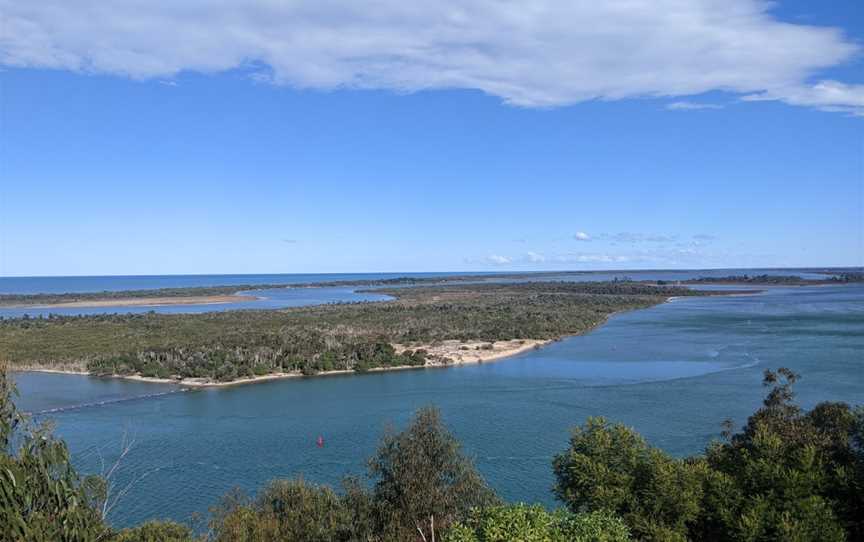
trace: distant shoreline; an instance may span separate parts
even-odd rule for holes
[[[25,309],[139,307],[154,307],[178,305],[211,305],[260,300],[253,292],[268,289],[312,289],[330,287],[352,287],[357,292],[368,292],[370,288],[384,288],[396,286],[427,286],[490,282],[504,279],[513,280],[549,277],[580,277],[592,273],[584,271],[539,272],[413,277],[408,276],[385,279],[361,279],[298,283],[176,287],[151,289],[72,293],[44,293],[18,294],[0,293],[0,309]],[[820,279],[805,279],[796,275],[729,275],[721,277],[706,276],[680,280],[642,280],[630,281],[660,286],[680,285],[687,286],[701,285],[750,286],[809,286],[845,284],[864,280],[862,272],[838,269],[833,272],[840,278]],[[623,274],[626,281],[626,270],[614,272]],[[817,272],[827,274],[828,270]]]
[[[100,299],[64,302],[35,305],[31,304],[5,305],[0,308],[11,309],[89,308],[151,306],[155,307],[177,305],[203,305],[226,304],[247,301],[254,301],[262,298],[254,296],[233,294],[235,295],[226,295],[192,296],[178,297],[152,297],[108,299]]]
[[[584,272],[556,272],[513,273],[488,275],[462,275],[423,277],[401,277],[381,279],[336,280],[332,281],[298,283],[225,285],[217,286],[194,286],[94,292],[66,293],[38,293],[22,294],[0,293],[0,309],[16,308],[81,307],[104,306],[92,304],[99,302],[122,302],[122,305],[103,305],[107,306],[128,306],[131,300],[199,298],[208,297],[230,297],[233,301],[242,296],[241,292],[247,292],[271,289],[308,289],[342,287],[364,288],[379,287],[459,284],[463,283],[505,279],[518,279],[548,276],[567,276]]]

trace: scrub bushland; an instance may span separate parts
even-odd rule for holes
[[[705,295],[686,288],[618,281],[598,283],[546,282],[499,284],[457,284],[381,289],[375,291],[395,296],[394,301],[335,304],[277,310],[222,311],[199,314],[126,314],[0,319],[0,360],[20,368],[75,368],[99,375],[136,375],[166,378],[203,378],[221,381],[270,373],[297,372],[309,375],[332,370],[364,370],[397,366],[421,366],[427,362],[424,347],[443,340],[492,341],[523,339],[548,340],[588,332],[616,312],[652,307],[672,296]],[[408,351],[396,351],[392,344],[408,345]]]

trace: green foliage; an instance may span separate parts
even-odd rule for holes
[[[128,529],[124,529],[111,538],[111,542],[193,542],[193,537],[192,532],[187,526],[173,522],[149,521],[139,526]]]
[[[731,275],[720,277],[700,277],[682,282],[689,284],[754,284],[777,285],[802,285],[835,284],[856,283],[864,281],[864,273],[855,271],[834,273],[826,271],[822,274],[828,274],[832,276],[821,279],[806,279],[796,275],[770,275],[766,274],[756,275]]]
[[[48,425],[34,426],[17,411],[13,401],[15,390],[4,369],[0,367],[0,474],[0,531],[6,540],[40,542],[95,540],[107,537],[110,532],[93,505],[93,496],[88,494],[70,463],[68,450],[64,442],[54,438]]]
[[[574,430],[568,450],[555,458],[556,494],[574,512],[609,510],[619,514],[638,538],[649,540],[775,541],[827,541],[860,540],[864,535],[864,432],[864,411],[839,403],[822,403],[806,413],[793,403],[792,387],[798,376],[786,369],[765,372],[765,385],[770,387],[762,408],[755,412],[741,432],[733,435],[727,430],[727,441],[711,444],[705,456],[677,460],[650,446],[631,429],[594,418]]]
[[[765,371],[765,385],[771,387],[762,407],[750,417],[742,432],[730,436],[726,442],[713,444],[707,451],[706,460],[714,475],[706,480],[706,510],[701,533],[719,540],[827,540],[861,539],[864,535],[864,476],[864,458],[861,447],[861,409],[856,411],[842,403],[821,403],[809,412],[804,412],[794,403],[791,388],[798,376],[785,368],[776,372]]]
[[[253,501],[249,501],[241,495],[231,494],[224,499],[220,506],[214,508],[214,518],[211,522],[212,539],[216,541],[235,542],[253,542],[273,540],[302,540],[312,542],[346,541],[352,539],[353,527],[352,523],[353,517],[345,500],[328,487],[309,484],[301,480],[277,480],[270,483]]]
[[[549,512],[539,505],[516,504],[518,505],[496,506],[473,510],[468,520],[453,525],[446,534],[443,542],[625,542],[630,540],[629,530],[621,519],[608,512],[600,511],[575,515],[562,511]]]
[[[497,502],[497,498],[476,470],[472,462],[461,453],[459,443],[446,429],[441,422],[439,412],[432,407],[419,410],[409,427],[401,433],[385,435],[377,452],[369,464],[370,475],[376,479],[372,498],[381,511],[380,524],[382,531],[397,539],[412,538],[419,532],[430,540],[434,531],[440,531],[455,521],[465,518],[472,508],[486,506]]]
[[[686,540],[687,524],[692,522],[698,513],[702,489],[698,466],[671,458],[661,451],[651,447],[635,431],[620,424],[612,425],[602,418],[590,418],[584,426],[574,429],[568,450],[554,458],[553,467],[557,480],[554,492],[575,513],[610,509],[625,519],[635,535],[641,539],[664,540]]]

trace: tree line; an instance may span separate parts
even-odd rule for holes
[[[771,275],[767,274],[751,275],[731,275],[719,277],[701,277],[680,282],[686,284],[750,284],[773,285],[804,285],[837,284],[856,283],[864,281],[864,272],[840,272],[823,279],[806,279],[796,275]],[[664,281],[656,281],[660,284],[664,284]]]

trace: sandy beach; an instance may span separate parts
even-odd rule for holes
[[[407,345],[393,344],[398,354],[408,349],[415,350],[422,349],[427,351],[429,359],[426,366],[445,366],[492,361],[508,357],[543,346],[552,341],[546,340],[522,339],[491,342],[481,341],[468,341],[448,340],[431,344]]]
[[[365,372],[370,373],[401,370],[448,367],[472,363],[480,363],[498,360],[540,347],[552,341],[544,340],[518,340],[490,342],[474,341],[465,342],[453,340],[449,340],[430,345],[413,345],[409,346],[393,344],[398,353],[408,349],[425,349],[430,355],[425,365],[417,366],[410,365],[372,368]],[[316,373],[315,375],[304,375],[299,372],[273,373],[265,375],[239,378],[228,382],[219,382],[204,378],[186,378],[180,379],[148,377],[137,375],[103,375],[107,378],[118,378],[142,382],[172,384],[194,388],[217,387],[226,387],[289,378],[313,377],[358,374],[355,370],[335,370]],[[70,366],[63,368],[44,368],[36,365],[13,368],[13,371],[84,375],[91,374],[77,366]]]
[[[149,306],[192,305],[207,305],[232,303],[257,300],[259,297],[244,295],[215,295],[211,296],[156,297],[127,298],[98,300],[88,300],[50,304],[30,305],[8,305],[1,308],[31,308],[35,309],[66,308],[118,307]]]

